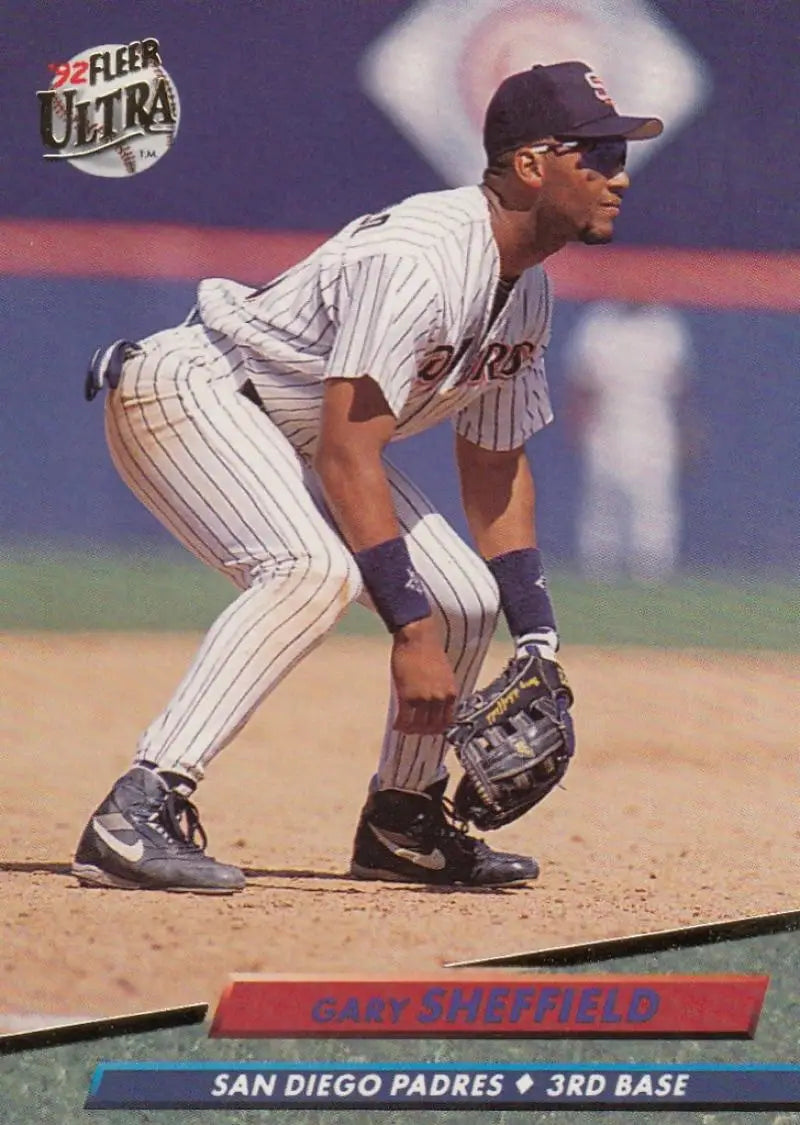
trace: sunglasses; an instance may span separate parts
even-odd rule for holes
[[[606,139],[595,140],[565,140],[531,146],[532,150],[538,152],[554,151],[557,155],[576,150],[581,156],[581,166],[597,172],[607,178],[611,178],[624,170],[627,156],[627,142],[623,139]]]

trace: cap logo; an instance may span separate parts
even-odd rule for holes
[[[608,93],[602,80],[595,72],[591,71],[584,72],[584,78],[598,99],[613,107],[613,101]]]

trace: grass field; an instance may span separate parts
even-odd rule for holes
[[[11,552],[0,553],[0,631],[163,630],[204,630],[234,595],[233,586],[188,556],[91,555],[74,552]],[[685,578],[661,587],[646,588],[629,584],[595,586],[568,574],[554,571],[549,581],[564,644],[767,649],[783,651],[800,649],[800,599],[797,587],[771,582]],[[349,633],[379,633],[383,627],[372,614],[356,605],[337,628]]]
[[[0,1102],[3,1125],[142,1125],[147,1122],[169,1125],[188,1125],[202,1120],[210,1125],[240,1125],[263,1118],[285,1125],[365,1125],[378,1119],[382,1125],[447,1125],[468,1120],[473,1125],[564,1125],[576,1119],[599,1125],[800,1125],[800,1112],[688,1111],[496,1112],[385,1111],[380,1113],[336,1111],[150,1111],[82,1111],[93,1068],[99,1060],[212,1060],[339,1061],[525,1062],[646,1063],[766,1063],[797,1062],[800,1031],[800,1003],[796,986],[800,975],[800,942],[796,931],[695,948],[605,961],[596,970],[602,973],[765,973],[771,977],[763,1011],[754,1040],[604,1041],[559,1040],[455,1041],[380,1040],[271,1040],[263,1043],[207,1038],[204,1025],[26,1052],[0,1058]],[[592,975],[591,965],[577,971]]]

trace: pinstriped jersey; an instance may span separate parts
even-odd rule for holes
[[[479,186],[415,195],[379,213],[354,220],[299,263],[259,290],[217,277],[203,281],[198,288],[198,310],[204,325],[233,341],[244,359],[236,377],[253,382],[269,415],[300,453],[312,453],[319,430],[324,380],[368,376],[378,383],[397,421],[395,438],[407,437],[451,417],[458,432],[473,443],[495,450],[516,448],[552,418],[543,357],[550,333],[552,300],[548,280],[540,265],[523,272],[498,316],[491,318],[499,280],[499,254],[491,227],[488,203]]]

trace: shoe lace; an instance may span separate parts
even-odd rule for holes
[[[198,852],[204,852],[207,846],[207,837],[200,821],[199,813],[195,805],[185,797],[171,790],[167,796],[157,816],[153,822],[158,831],[167,836],[182,848]]]
[[[482,839],[471,835],[468,829],[469,822],[457,816],[452,802],[449,798],[441,797],[441,818],[437,827],[440,834],[452,842],[465,854],[474,855],[486,850],[487,846]]]

